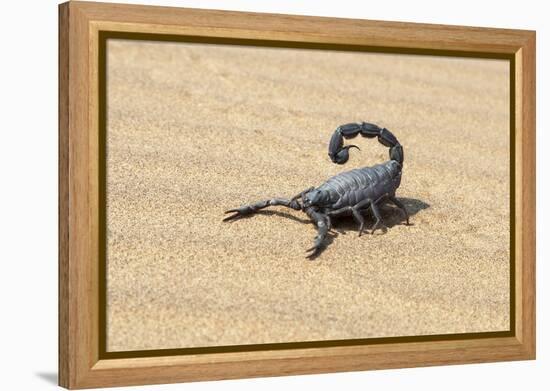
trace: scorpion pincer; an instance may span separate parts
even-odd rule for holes
[[[350,139],[360,135],[367,138],[377,137],[380,143],[389,148],[389,161],[369,167],[365,167],[343,172],[332,177],[318,187],[311,187],[299,193],[290,199],[282,198],[274,198],[239,207],[224,213],[234,213],[223,220],[226,221],[253,214],[260,210],[269,206],[282,206],[305,212],[317,227],[318,233],[315,238],[313,247],[307,250],[309,258],[319,253],[323,247],[323,243],[331,227],[331,218],[337,216],[352,215],[359,226],[359,236],[363,233],[365,226],[364,213],[370,210],[375,220],[371,233],[378,229],[387,230],[382,222],[379,207],[386,202],[391,202],[402,212],[408,226],[409,217],[405,206],[395,197],[395,193],[400,184],[404,158],[403,147],[389,130],[370,123],[363,122],[341,125],[335,130],[329,142],[328,154],[332,162],[339,164],[345,164],[349,158],[349,149],[354,148],[360,149],[355,145],[344,145],[344,139]]]

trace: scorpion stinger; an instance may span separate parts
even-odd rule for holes
[[[374,124],[363,122],[361,124],[355,123],[351,123],[339,126],[333,134],[329,143],[329,156],[334,163],[341,164],[346,163],[349,157],[349,148],[354,147],[358,148],[356,145],[344,146],[344,138],[349,139],[354,138],[360,134],[364,137],[371,138],[378,137],[378,141],[383,145],[390,148],[389,154],[391,160],[397,161],[401,165],[403,165],[404,156],[402,147],[395,136],[391,132],[385,128],[381,128]]]
[[[365,212],[370,211],[375,218],[375,222],[371,229],[372,234],[378,229],[386,230],[378,207],[385,202],[391,202],[402,212],[408,226],[409,218],[406,208],[395,196],[395,192],[400,185],[404,156],[402,147],[395,136],[388,130],[373,124],[364,122],[360,124],[352,123],[340,126],[334,132],[329,143],[329,156],[334,163],[345,164],[349,158],[349,149],[354,147],[360,149],[354,145],[344,145],[344,139],[351,139],[360,134],[364,137],[371,138],[377,137],[380,143],[389,148],[390,160],[386,162],[370,167],[365,167],[343,172],[329,179],[318,187],[311,187],[299,193],[291,199],[275,198],[239,207],[225,213],[234,213],[223,220],[226,221],[253,214],[259,210],[271,206],[283,206],[305,212],[316,226],[318,233],[315,239],[313,247],[307,250],[310,258],[315,257],[324,248],[323,244],[330,228],[332,218],[343,215],[352,215],[359,225],[359,236],[364,231],[365,223],[363,216]]]

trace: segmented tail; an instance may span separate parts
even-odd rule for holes
[[[349,148],[360,148],[355,145],[344,145],[344,139],[351,139],[360,134],[364,137],[371,138],[377,137],[379,142],[383,145],[389,148],[389,155],[390,159],[396,161],[402,166],[404,159],[404,154],[402,146],[397,139],[389,130],[370,123],[363,122],[361,123],[351,123],[339,126],[334,132],[329,143],[328,155],[332,161],[337,164],[343,164],[347,162],[349,158]]]

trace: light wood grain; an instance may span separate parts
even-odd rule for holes
[[[536,49],[535,35],[531,34],[530,38],[516,55],[516,64],[520,64],[520,73],[516,74],[517,92],[517,109],[516,118],[518,143],[516,149],[522,148],[516,159],[516,164],[520,169],[521,173],[516,184],[516,192],[522,194],[516,201],[516,206],[518,210],[516,214],[518,223],[521,227],[521,231],[517,232],[516,240],[520,245],[521,251],[516,263],[522,267],[516,278],[517,296],[517,326],[516,335],[525,347],[530,356],[535,357],[536,343],[535,299],[536,285],[535,273],[536,265],[536,229],[536,126],[535,121],[536,115],[535,108],[536,84],[535,53]]]
[[[70,384],[69,375],[70,371],[69,359],[70,355],[69,342],[70,325],[69,320],[69,278],[68,274],[69,266],[69,253],[68,249],[69,243],[69,164],[68,156],[69,122],[69,74],[69,52],[68,45],[69,27],[68,14],[69,6],[59,7],[59,129],[59,185],[59,194],[58,199],[59,217],[58,221],[59,227],[59,309],[59,380],[59,384]]]
[[[59,382],[65,388],[78,388],[296,374],[527,359],[535,358],[535,32],[527,31],[325,18],[199,10],[96,3],[72,2],[60,5],[59,174],[59,308],[60,340],[59,349]],[[98,349],[98,207],[98,98],[97,94],[98,32],[104,30],[138,32],[318,43],[333,43],[374,47],[457,51],[514,55],[516,66],[515,80],[516,102],[516,206],[516,324],[515,337],[323,348],[145,358],[100,360]]]
[[[64,3],[60,8],[60,89],[59,94],[64,121],[60,123],[60,234],[60,267],[60,359],[59,378],[60,384],[66,387],[73,387],[88,374],[91,367],[98,361],[97,348],[97,299],[97,277],[97,262],[93,256],[93,236],[90,225],[96,210],[91,203],[94,196],[90,189],[90,178],[93,174],[93,164],[89,154],[89,138],[98,131],[91,131],[89,121],[91,110],[88,99],[90,83],[88,78],[89,60],[89,26],[86,18],[79,8]]]

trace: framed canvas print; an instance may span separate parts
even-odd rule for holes
[[[529,359],[535,359],[535,32],[527,31],[81,2],[68,2],[59,6],[59,242],[60,302],[59,382],[66,388],[81,388]]]

